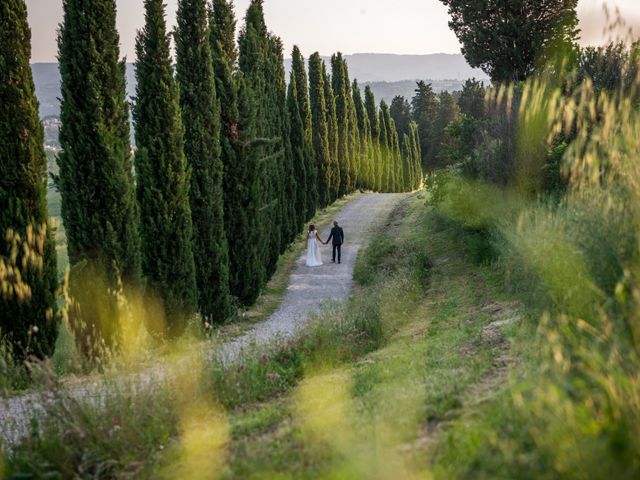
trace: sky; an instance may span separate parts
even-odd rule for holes
[[[265,0],[265,15],[268,28],[282,38],[287,57],[295,43],[299,46],[306,57],[317,50],[325,56],[339,50],[346,54],[357,53],[391,53],[404,54],[459,53],[461,47],[454,34],[449,30],[447,10],[438,0]],[[62,0],[26,0],[32,32],[32,62],[54,62],[56,58],[56,31],[62,19]],[[636,34],[640,34],[640,0],[579,0],[578,9],[583,44],[601,44],[608,35],[602,35],[607,23],[602,4],[607,3],[612,14],[617,6],[628,28],[632,27]],[[118,0],[118,27],[121,39],[121,52],[130,62],[135,60],[134,50],[136,32],[144,23],[143,0]],[[174,26],[178,0],[166,0],[168,25]],[[250,0],[235,0],[236,12],[240,24]]]

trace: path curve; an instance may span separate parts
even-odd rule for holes
[[[263,346],[278,337],[293,336],[299,328],[304,326],[312,313],[318,313],[325,302],[346,300],[349,296],[353,280],[353,272],[358,251],[367,241],[369,233],[377,220],[386,218],[403,194],[364,194],[347,203],[334,217],[345,230],[345,242],[342,249],[342,264],[331,264],[331,245],[321,247],[324,265],[317,267],[306,267],[305,262],[306,252],[299,257],[294,270],[289,277],[289,283],[280,307],[266,319],[252,327],[247,333],[220,346],[211,353],[227,362],[236,360],[242,350],[250,345]],[[42,411],[42,402],[46,401],[46,391],[9,398],[0,399],[0,439],[8,445],[14,444],[28,431],[30,420],[38,410]],[[104,382],[92,380],[68,386],[67,390],[73,398],[84,399],[89,398],[99,404],[103,399]],[[140,373],[135,381],[139,387],[144,388],[166,372],[160,367]],[[320,226],[321,238],[326,239],[330,232],[331,224]]]

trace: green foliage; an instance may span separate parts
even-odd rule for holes
[[[438,96],[438,101],[437,114],[433,126],[434,129],[432,134],[433,142],[431,152],[433,159],[431,166],[433,168],[441,164],[442,160],[442,150],[447,142],[446,128],[459,117],[459,108],[455,98],[449,92],[443,91]]]
[[[335,110],[337,130],[337,158],[339,169],[340,180],[338,194],[340,196],[350,193],[352,181],[352,157],[351,152],[352,148],[350,135],[351,123],[351,119],[349,111],[349,100],[351,97],[350,85],[347,74],[346,65],[341,53],[337,53],[331,57],[331,77],[334,100],[335,100]]]
[[[193,252],[193,232],[189,199],[189,168],[184,152],[184,129],[180,113],[178,87],[174,79],[162,0],[145,0],[145,28],[139,32],[136,43],[137,60],[136,67],[137,84],[136,101],[133,112],[137,146],[135,161],[137,174],[137,194],[142,217],[141,229],[144,248],[143,269],[152,292],[162,298],[167,316],[167,330],[170,335],[182,334],[189,317],[197,308],[197,294],[195,266]]]
[[[306,143],[305,131],[298,102],[298,97],[296,77],[292,71],[290,78],[287,97],[287,101],[290,129],[290,141],[292,149],[292,153],[293,167],[297,185],[294,212],[296,223],[296,231],[301,231],[307,218],[307,208],[309,204],[306,197],[312,194],[308,191],[313,187],[307,185],[307,181],[310,180],[315,188],[315,182],[308,174],[307,160],[310,158],[304,154],[310,151],[305,149]]]
[[[57,331],[57,308],[56,303],[57,275],[55,246],[47,208],[47,160],[43,146],[43,129],[38,116],[38,104],[29,63],[31,54],[31,34],[27,21],[27,12],[24,0],[11,0],[0,5],[0,290],[0,346],[11,343],[16,362],[31,355],[45,356],[51,354]]]
[[[414,96],[411,101],[412,117],[418,127],[420,143],[420,147],[422,155],[422,164],[424,168],[429,167],[434,158],[433,148],[434,144],[435,120],[437,118],[438,106],[437,97],[432,88],[431,84],[427,84],[423,81],[418,81]]]
[[[480,68],[488,74],[494,83],[522,81],[531,75],[536,67],[542,65],[555,56],[564,52],[565,46],[573,43],[578,35],[577,0],[552,0],[545,2],[528,2],[524,0],[493,0],[489,3],[481,0],[440,0],[447,7],[451,18],[449,25],[463,45],[462,52],[471,66]]]
[[[306,210],[305,221],[311,219],[315,213],[318,205],[318,168],[314,154],[313,133],[312,113],[309,92],[309,88],[304,59],[298,47],[294,46],[292,54],[292,73],[295,77],[296,81],[297,102],[300,110],[300,114],[304,129],[305,137],[303,147],[305,174],[304,190],[307,203]],[[296,145],[292,140],[292,146]]]
[[[332,191],[333,177],[332,159],[329,142],[329,125],[327,119],[328,110],[325,95],[325,78],[323,74],[323,63],[317,51],[309,59],[310,105],[313,125],[312,136],[317,173],[318,206],[323,207],[331,203],[333,195]]]
[[[113,385],[100,397],[100,401],[78,401],[65,393],[53,382],[53,393],[49,399],[41,403],[43,410],[33,421],[33,427],[25,439],[18,443],[5,461],[4,474],[11,478],[120,478],[139,474],[142,467],[152,465],[157,458],[154,454],[159,448],[163,448],[178,432],[178,419],[175,394],[163,385],[145,392],[131,386]]]
[[[472,79],[467,79],[465,82],[458,98],[458,104],[461,113],[475,119],[482,119],[486,114],[486,107],[485,100],[486,90],[483,83],[474,78]]]
[[[326,107],[326,121],[328,128],[329,167],[329,176],[330,180],[329,189],[329,203],[335,201],[339,196],[341,189],[343,188],[342,183],[340,160],[338,154],[339,142],[339,138],[336,100],[332,84],[332,79],[327,73],[325,64],[321,61],[321,71],[323,78],[323,84]]]
[[[357,163],[358,164],[357,183],[357,187],[374,190],[373,165],[374,145],[368,115],[362,97],[362,93],[359,87],[357,80],[353,80],[352,91],[353,101],[359,136],[359,149]]]
[[[381,133],[375,98],[371,88],[367,85],[365,88],[365,108],[371,131],[372,147],[371,160],[372,164],[371,168],[372,174],[372,178],[371,185],[373,190],[378,191],[382,191],[382,176],[383,172],[382,165],[382,149],[380,141],[380,137]]]
[[[400,138],[409,133],[409,125],[412,120],[411,111],[411,107],[408,101],[402,96],[395,96],[392,101],[389,108],[390,110],[390,114],[394,121]]]
[[[193,229],[193,254],[195,259],[199,309],[203,318],[215,322],[223,322],[231,313],[229,294],[229,269],[228,248],[224,228],[223,199],[223,165],[221,159],[220,136],[220,107],[216,93],[205,0],[184,0],[179,3],[175,39],[176,44],[177,80],[180,92],[180,105],[184,127],[184,151],[191,173],[190,192],[189,196]]]
[[[210,39],[217,93],[220,103],[222,130],[220,135],[221,149],[221,157],[224,169],[224,207],[225,231],[228,239],[229,257],[229,272],[230,292],[243,304],[251,304],[258,297],[264,275],[262,266],[258,259],[259,185],[258,165],[253,156],[255,129],[255,107],[249,95],[244,78],[240,75],[234,76],[235,63],[238,56],[235,40],[235,20],[232,3],[225,0],[215,0],[209,13],[210,21]]]
[[[125,63],[119,59],[119,38],[116,28],[116,6],[114,0],[100,0],[90,4],[77,0],[66,0],[63,5],[64,15],[58,38],[59,64],[62,82],[60,143],[63,150],[58,157],[59,175],[57,182],[62,201],[62,214],[67,240],[69,260],[72,265],[92,264],[89,270],[103,272],[107,286],[115,290],[117,278],[121,278],[126,285],[138,285],[141,274],[141,258],[138,207],[135,200],[135,187],[131,154],[128,110],[125,87]],[[100,332],[101,317],[116,319],[117,304],[111,301],[105,301],[106,312],[97,312],[90,302],[83,305],[82,317],[72,318],[71,326],[78,331],[86,327],[93,332],[93,341],[104,341],[109,347],[115,340],[108,332],[118,332],[118,325],[109,325],[107,331]],[[81,266],[72,270],[72,295],[77,299],[89,300],[90,292],[84,290],[92,285],[92,280],[75,274],[88,270]],[[80,342],[85,345],[85,339],[78,335]]]

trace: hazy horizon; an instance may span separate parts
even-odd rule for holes
[[[270,30],[282,38],[287,58],[294,44],[298,45],[305,56],[317,51],[326,56],[341,50],[344,54],[371,53],[409,55],[419,55],[440,53],[449,54],[460,53],[460,44],[449,28],[447,9],[437,0],[397,0],[391,8],[387,0],[350,0],[347,4],[342,0],[266,0],[264,5],[266,22]],[[45,63],[56,62],[56,32],[62,17],[62,0],[26,0],[32,32],[32,63]],[[117,0],[118,8],[117,26],[121,37],[121,54],[131,62],[135,60],[134,49],[136,32],[144,23],[143,0]],[[601,44],[608,36],[602,33],[606,23],[602,0],[579,0],[578,9],[583,45]],[[636,35],[640,32],[640,2],[636,0],[606,0],[607,4],[612,12],[618,7],[623,18]],[[168,26],[174,27],[178,0],[166,0]],[[235,0],[236,14],[239,27],[250,0]]]

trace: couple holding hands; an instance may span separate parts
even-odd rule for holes
[[[307,244],[306,266],[313,267],[323,265],[320,249],[320,244],[326,245],[332,240],[333,251],[332,262],[335,262],[337,253],[337,262],[341,264],[341,247],[344,242],[344,234],[343,229],[339,226],[337,221],[334,221],[330,235],[326,241],[321,240],[314,224],[310,224],[306,240]]]

